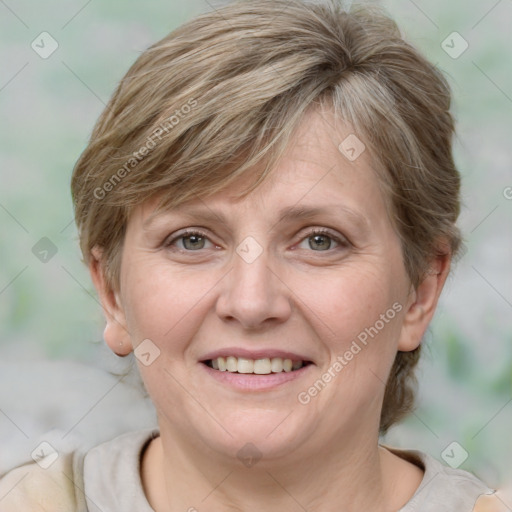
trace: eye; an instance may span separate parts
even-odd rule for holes
[[[183,246],[181,247],[178,246],[177,249],[188,252],[194,252],[205,248],[206,241],[210,242],[209,241],[207,236],[204,232],[197,230],[186,230],[173,238],[169,239],[164,242],[164,247],[170,247],[174,246],[176,242],[183,241]]]
[[[212,243],[205,232],[195,229],[189,229],[165,241],[163,245],[167,248],[175,248],[180,251],[185,252],[197,252],[206,248],[206,243]],[[350,244],[346,238],[335,234],[325,229],[319,229],[317,228],[312,230],[304,236],[302,243],[309,240],[308,247],[316,252],[324,252],[332,249],[333,242],[338,246],[333,248],[347,248]],[[182,246],[176,246],[177,242],[182,242]]]
[[[345,248],[349,246],[349,242],[343,237],[338,236],[325,229],[317,229],[312,230],[305,235],[304,242],[308,240],[308,247],[315,250],[315,252],[321,252],[330,250],[333,242],[342,248]]]

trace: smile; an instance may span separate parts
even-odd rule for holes
[[[282,359],[280,364],[283,369],[277,372],[272,372],[272,360],[281,358],[265,358],[253,360],[249,359],[249,363],[244,362],[243,358],[237,358],[233,357],[234,361],[229,357],[223,357],[226,369],[224,370],[213,368],[213,360],[205,360],[201,361],[199,367],[203,369],[210,378],[222,385],[240,392],[266,392],[274,390],[281,386],[306,376],[315,366],[313,362],[297,361],[294,368],[293,360],[287,359],[292,362],[290,370],[290,363]],[[277,368],[278,361],[274,361],[274,368]],[[215,358],[216,364],[219,364],[219,358]],[[239,369],[240,360],[242,360],[240,369],[243,371],[241,373]],[[256,371],[267,372],[257,374]],[[257,361],[268,360],[262,363]],[[229,363],[230,369],[226,368]]]
[[[290,372],[298,370],[304,366],[311,364],[309,361],[298,360],[294,360],[287,358],[281,358],[279,357],[252,359],[240,357],[228,356],[226,357],[219,357],[205,361],[203,361],[209,368],[223,372],[246,374],[267,375],[273,373]]]

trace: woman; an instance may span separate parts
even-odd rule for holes
[[[414,373],[423,337],[462,241],[457,226],[460,178],[450,153],[453,133],[449,88],[443,76],[400,36],[396,24],[376,8],[358,8],[347,14],[334,2],[265,0],[235,3],[189,22],[143,53],[124,78],[100,118],[73,172],[72,189],[81,248],[106,315],[105,341],[120,357],[134,352],[144,384],[158,412],[158,429],[126,434],[90,450],[63,454],[52,464],[34,464],[15,469],[1,481],[4,510],[90,510],[113,511],[276,510],[468,511],[481,509],[492,490],[470,473],[446,467],[422,452],[397,450],[379,445],[379,436],[412,409]]]

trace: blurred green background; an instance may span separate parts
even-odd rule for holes
[[[0,450],[6,466],[15,459],[13,446],[31,446],[37,433],[54,424],[61,408],[76,406],[76,419],[86,412],[88,400],[62,398],[69,384],[56,361],[74,363],[87,375],[86,366],[104,371],[122,371],[131,363],[120,362],[102,344],[103,319],[86,269],[81,262],[69,189],[72,166],[84,148],[94,124],[118,81],[143,50],[195,14],[217,7],[221,2],[198,0],[179,1],[53,0],[42,3],[6,0],[0,2],[0,105],[2,134],[0,141],[0,399]],[[472,471],[496,487],[512,480],[512,270],[512,160],[511,156],[512,82],[511,1],[386,0],[382,2],[401,27],[406,37],[446,74],[453,89],[458,132],[455,150],[456,160],[463,177],[463,210],[460,221],[468,249],[449,281],[425,343],[424,357],[419,371],[420,391],[417,410],[404,424],[390,431],[384,442],[407,448],[423,449],[438,458],[454,440],[469,454],[461,467]],[[52,414],[39,424],[34,418],[46,402],[29,402],[36,390],[44,389],[46,381],[53,379]],[[98,378],[74,382],[75,388],[100,399],[111,384]],[[59,44],[55,52],[44,60],[30,45],[45,31]],[[81,424],[85,436],[96,428],[98,437],[106,436],[102,426]],[[128,419],[118,429],[137,425]],[[29,380],[40,368],[37,380]]]

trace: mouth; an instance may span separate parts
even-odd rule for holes
[[[219,349],[203,355],[198,361],[199,365],[204,371],[205,376],[215,385],[219,384],[225,388],[245,393],[259,392],[269,392],[298,381],[310,374],[317,364],[305,354],[267,347],[254,348],[250,349],[232,346]]]
[[[243,357],[228,356],[226,357],[218,357],[201,361],[201,363],[216,371],[240,374],[262,375],[277,374],[284,372],[289,373],[297,371],[306,366],[313,364],[311,361],[277,357],[265,357],[256,359],[252,359]]]
[[[229,389],[244,393],[255,393],[270,392],[296,381],[304,382],[300,378],[305,378],[316,365],[311,361],[276,357],[252,359],[230,356],[222,356],[200,361],[200,367],[204,369],[206,375],[220,385]]]

